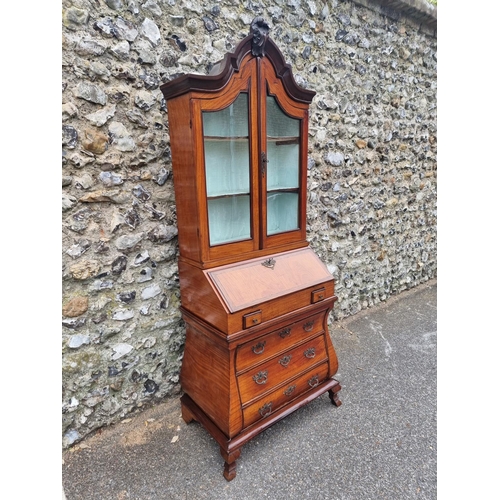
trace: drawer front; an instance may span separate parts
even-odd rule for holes
[[[241,345],[237,348],[236,359],[236,371],[240,372],[275,355],[280,352],[290,349],[294,345],[299,342],[322,331],[325,311],[322,312],[280,329],[274,331],[259,338]]]
[[[268,416],[308,390],[317,386],[326,379],[328,371],[328,364],[324,363],[318,366],[306,373],[290,381],[285,385],[262,398],[243,409],[244,427],[248,426],[257,421]]]
[[[243,316],[243,328],[246,329],[259,324],[262,322],[262,314],[261,310],[258,310]]]
[[[324,287],[317,290],[316,290],[311,293],[311,302],[314,303],[320,302],[326,298],[326,290]]]
[[[316,337],[304,343],[276,356],[238,376],[238,383],[242,405],[261,395],[269,391],[286,380],[291,378],[297,375],[301,372],[327,358],[324,336],[324,334]]]

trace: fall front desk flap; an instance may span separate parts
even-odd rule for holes
[[[231,313],[256,305],[260,303],[332,280],[332,275],[313,251],[308,247],[303,249],[277,254],[268,257],[255,259],[206,271],[207,275],[214,285]]]

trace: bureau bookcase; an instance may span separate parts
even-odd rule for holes
[[[218,442],[224,461],[224,476],[228,481],[236,476],[236,461],[244,444],[268,427],[325,392],[336,406],[341,404],[337,394],[341,386],[333,377],[338,367],[337,357],[328,332],[328,316],[335,302],[333,277],[307,243],[306,232],[308,111],[315,93],[298,86],[278,47],[268,35],[268,24],[261,18],[255,18],[247,37],[206,75],[185,74],[161,86],[167,104],[178,226],[181,311],[186,327],[186,339],[180,379],[183,392],[181,399],[182,415],[185,422],[198,421]]]

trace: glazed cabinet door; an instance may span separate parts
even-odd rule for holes
[[[240,93],[234,102],[227,107],[219,111],[202,111],[203,123],[204,155],[209,237],[209,243],[211,247],[224,244],[252,239],[251,216],[252,211],[251,196],[251,168],[249,126],[249,102],[248,93]]]
[[[258,178],[253,166],[257,161],[257,121],[254,117],[257,103],[256,80],[250,76],[256,61],[250,61],[222,96],[210,96],[193,100],[194,119],[199,122],[198,147],[200,153],[198,159],[198,170],[199,186],[198,201],[201,222],[200,233],[203,261],[209,261],[251,252],[259,248],[259,203]]]
[[[261,115],[260,123],[262,152],[261,157],[262,164],[261,171],[261,196],[264,202],[261,231],[261,248],[268,248],[298,241],[305,240],[306,184],[308,107],[289,98],[278,79],[271,64],[264,60],[261,64],[261,82],[260,109],[265,110]]]

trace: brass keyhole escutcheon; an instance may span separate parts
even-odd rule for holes
[[[275,259],[271,258],[264,260],[262,263],[263,266],[272,269],[274,269],[274,267],[276,263]]]
[[[267,165],[266,165],[269,161],[265,152],[261,152],[261,171],[262,177],[264,177],[266,173],[267,167]]]

